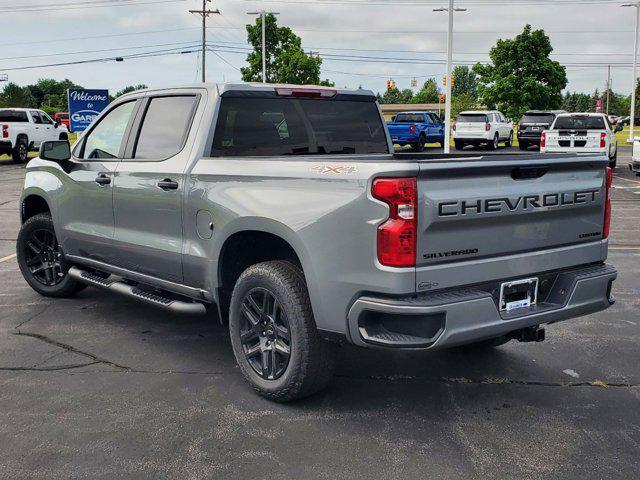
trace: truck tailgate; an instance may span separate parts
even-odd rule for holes
[[[601,260],[606,188],[606,158],[591,156],[549,160],[499,160],[474,162],[468,159],[446,164],[421,162],[418,189],[420,197],[418,205],[417,274],[418,290],[447,287],[441,272],[453,272],[454,263],[467,267],[482,265],[483,273],[477,277],[488,280],[492,275],[497,278],[523,274],[515,265],[529,262],[528,273],[543,271],[546,267],[559,268]],[[452,283],[468,284],[475,283],[469,269],[463,269]],[[544,261],[534,260],[552,250],[555,254]],[[440,280],[434,284],[434,274],[437,270]],[[563,256],[563,250],[574,252]]]
[[[389,132],[392,137],[402,137],[406,136],[410,134],[410,123],[397,123],[393,122],[387,124]]]

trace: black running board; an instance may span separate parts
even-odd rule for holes
[[[69,276],[76,280],[89,285],[122,294],[126,296],[148,304],[168,310],[178,314],[203,315],[207,313],[204,304],[195,302],[182,301],[164,297],[160,294],[147,292],[142,290],[136,286],[132,286],[120,281],[103,278],[88,271],[75,267],[71,267],[68,272]]]

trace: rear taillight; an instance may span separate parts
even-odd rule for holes
[[[540,147],[542,148],[546,147],[546,132],[542,132],[541,137],[540,143]]]
[[[490,131],[491,130],[491,126],[490,123],[486,123],[485,125],[485,129],[486,131]]]
[[[605,201],[605,211],[603,231],[603,239],[607,239],[609,235],[610,231],[611,213],[611,192],[613,173],[612,169],[610,167],[606,167],[606,178]]]
[[[410,133],[411,135],[415,134],[415,126],[414,124],[410,124]]]
[[[384,202],[389,205],[389,218],[379,226],[377,236],[377,249],[378,261],[385,266],[403,268],[416,266],[417,211],[417,178],[410,177],[408,178],[381,178],[374,180],[372,188],[373,197]]]
[[[603,131],[600,136],[600,148],[605,148],[606,146],[606,135]]]
[[[9,126],[7,125],[2,125],[2,137],[4,138],[8,138],[9,136],[9,130],[8,132]]]

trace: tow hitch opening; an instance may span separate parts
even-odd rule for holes
[[[510,334],[511,337],[519,341],[524,343],[531,342],[543,342],[546,337],[546,332],[544,328],[538,327],[528,327],[523,329],[515,331]]]

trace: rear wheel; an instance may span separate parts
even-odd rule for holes
[[[21,227],[17,241],[17,258],[19,267],[24,278],[34,291],[44,296],[53,297],[67,297],[85,288],[85,285],[74,280],[67,274],[69,266],[65,261],[64,256],[56,236],[50,214],[46,213],[36,215],[28,219]]]
[[[456,140],[454,141],[455,149],[458,150],[463,150],[465,144],[460,141]]]
[[[14,163],[26,163],[28,156],[28,144],[27,140],[23,137],[19,137],[16,142],[16,144],[12,151],[12,159]]]
[[[229,324],[232,347],[238,364],[245,378],[259,394],[271,400],[284,402],[306,397],[324,388],[332,378],[334,363],[334,346],[321,338],[316,327],[303,273],[297,266],[285,261],[270,261],[250,266],[238,279],[231,298]]]
[[[62,141],[68,141],[68,134],[66,133],[61,133],[59,136],[59,140]]]
[[[492,141],[492,142],[489,143],[489,148],[492,150],[497,150],[499,147],[499,137],[498,133],[496,133]]]
[[[508,148],[509,148],[512,146],[513,142],[513,131],[511,131],[508,139],[505,143],[505,147]]]
[[[617,165],[617,149],[616,152],[613,157],[611,157],[609,162],[609,166],[611,169],[615,169]]]
[[[519,141],[519,149],[523,151],[527,150],[529,146],[527,143],[521,141],[520,143]]]
[[[417,144],[413,144],[412,147],[415,151],[422,152],[425,150],[426,136],[425,138],[424,134],[420,134]]]

